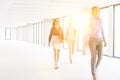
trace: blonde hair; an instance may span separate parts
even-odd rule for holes
[[[54,18],[56,19],[53,19],[52,27],[55,27],[55,23],[58,22],[59,24],[59,18]]]
[[[99,10],[101,9],[97,6],[93,6],[91,9],[91,14],[94,15],[94,11],[95,9]]]
[[[92,11],[97,8],[97,9],[101,9],[97,6],[93,6],[92,9]]]

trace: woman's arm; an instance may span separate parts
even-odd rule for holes
[[[53,28],[51,28],[48,41],[48,46],[50,46],[50,44],[52,36]]]
[[[101,26],[103,39],[104,45],[104,47],[107,45],[106,42],[103,29],[103,24],[101,19]]]

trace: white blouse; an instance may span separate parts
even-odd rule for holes
[[[100,38],[104,40],[103,26],[102,19],[98,19],[94,17],[93,17],[88,21],[90,21],[89,26],[90,32],[89,33],[89,37],[95,37]]]

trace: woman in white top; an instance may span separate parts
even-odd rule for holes
[[[65,37],[68,44],[69,52],[70,65],[71,63],[72,65],[72,56],[74,52],[75,45],[76,39],[76,28],[74,27],[72,19],[70,19],[69,24],[66,30],[66,37]]]
[[[95,73],[96,69],[98,66],[100,62],[102,55],[102,42],[104,42],[104,46],[106,46],[106,42],[104,37],[103,28],[102,21],[99,17],[99,13],[100,11],[99,7],[95,6],[93,6],[92,9],[92,16],[89,21],[89,40],[88,44],[90,49],[91,55],[91,71],[93,78],[93,80],[96,80],[96,74]]]

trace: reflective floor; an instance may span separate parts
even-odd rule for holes
[[[73,56],[73,64],[70,64],[69,61],[68,50],[66,49],[62,49],[61,52],[59,63],[59,69],[55,70],[54,71],[54,66],[53,51],[52,47],[42,47],[44,46],[29,43],[13,41],[2,41],[1,39],[0,44],[0,80],[92,80],[92,77],[90,73],[90,57],[89,53],[83,56],[81,52],[75,52]],[[112,58],[104,56],[103,57],[101,63],[97,70],[97,80],[120,80],[120,59]]]

